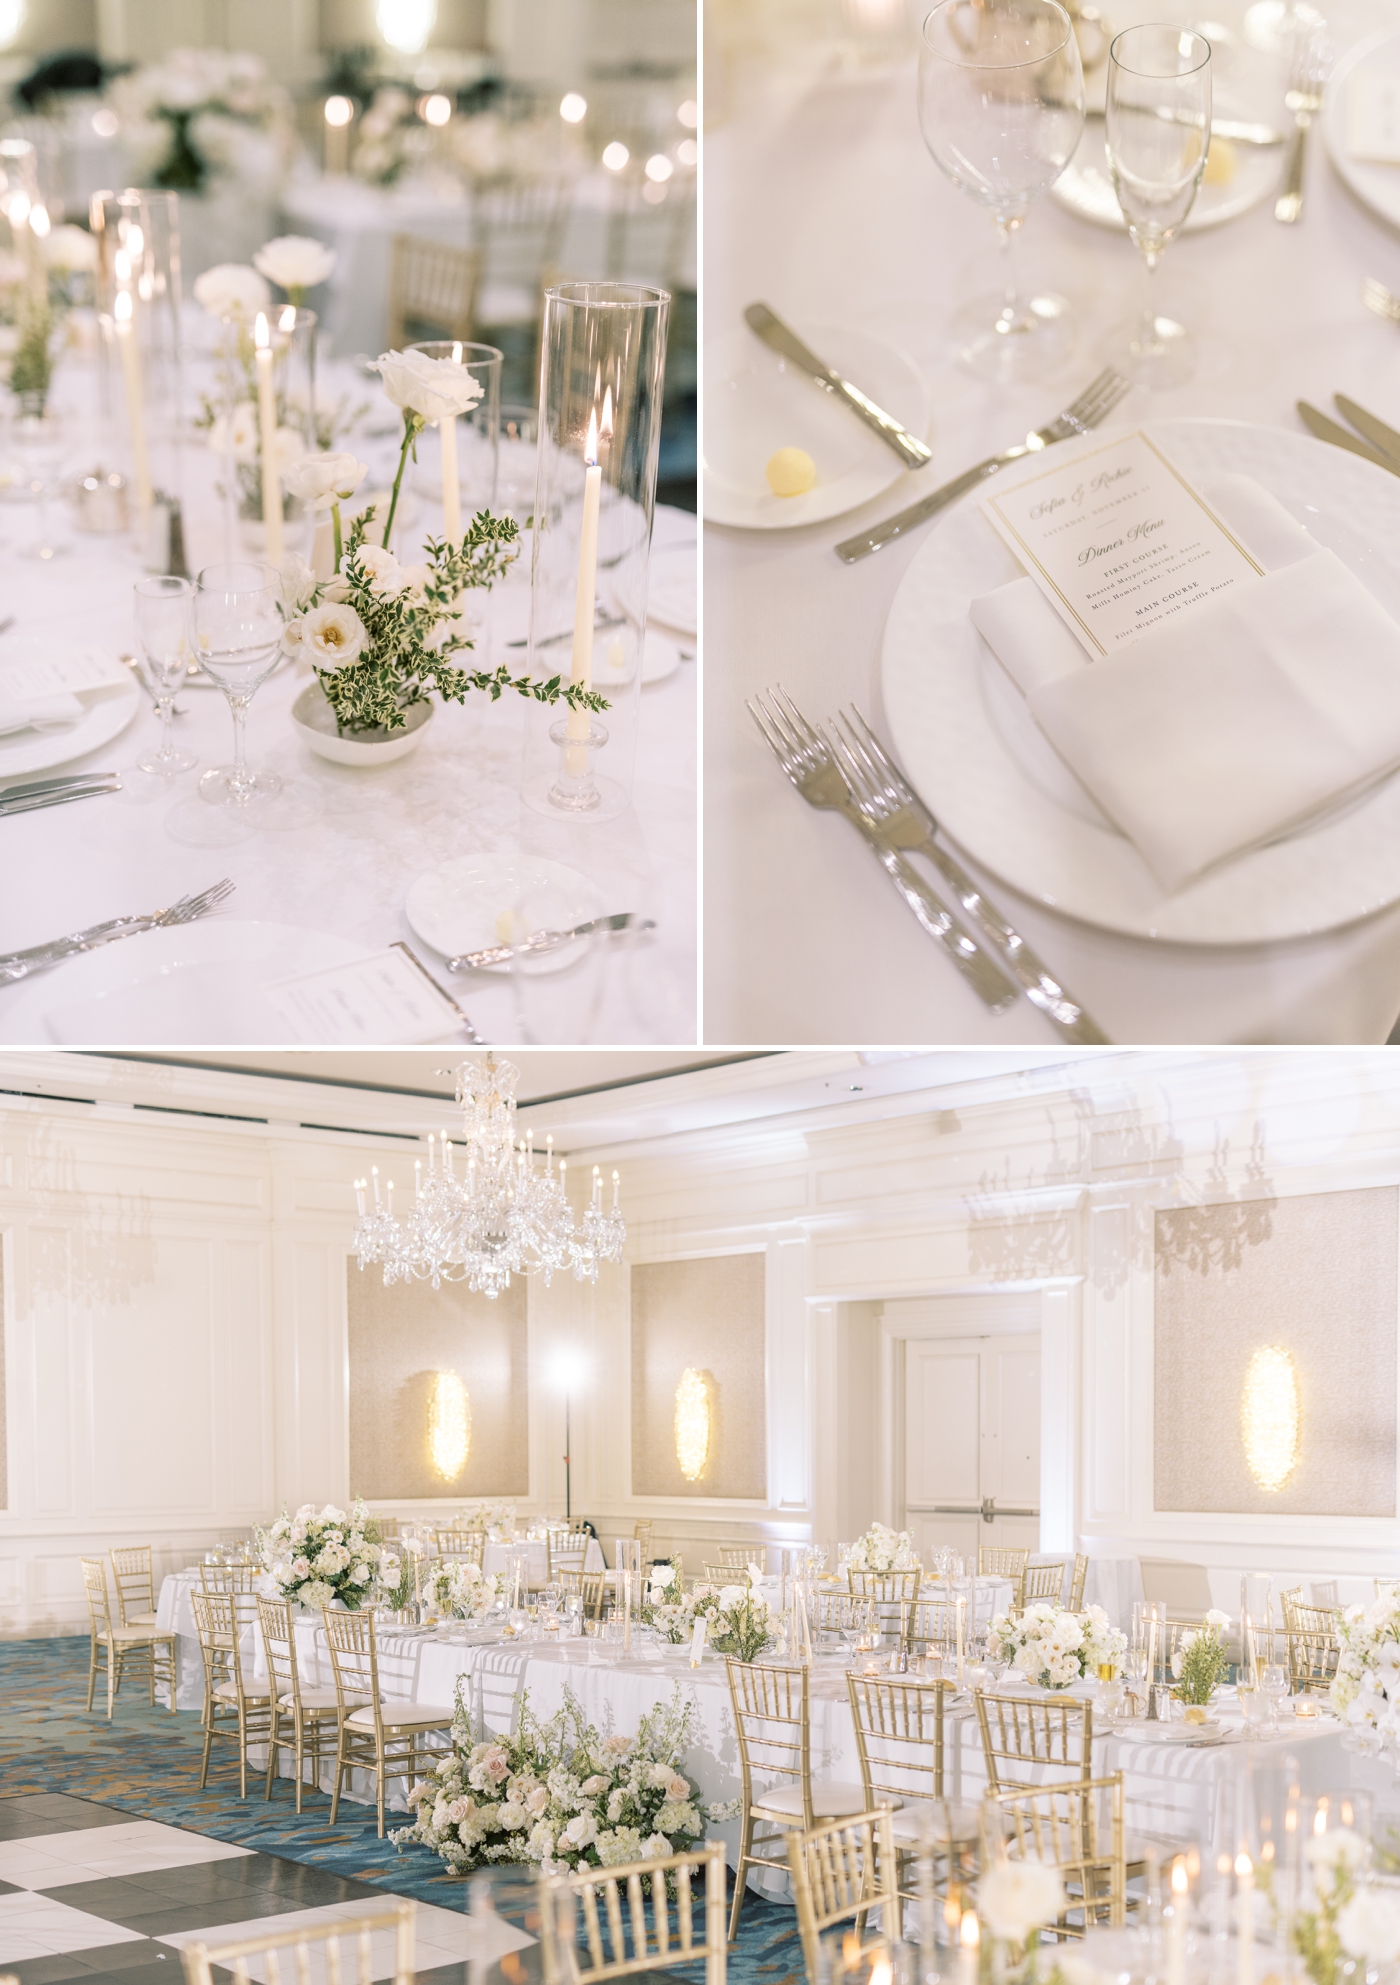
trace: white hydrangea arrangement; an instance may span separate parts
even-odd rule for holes
[[[605,1735],[586,1722],[577,1699],[566,1690],[562,1709],[546,1723],[535,1719],[526,1695],[521,1698],[517,1730],[476,1743],[458,1679],[452,1747],[429,1779],[414,1786],[408,1797],[416,1822],[391,1834],[396,1845],[427,1845],[457,1874],[491,1863],[533,1863],[547,1873],[613,1865],[685,1850],[704,1833],[707,1819],[729,1817],[728,1809],[701,1809],[680,1763],[697,1738],[697,1714],[677,1687],[669,1704],[659,1705],[642,1718],[635,1736]]]
[[[254,1532],[261,1562],[272,1579],[276,1596],[297,1601],[309,1608],[323,1610],[334,1600],[340,1600],[347,1610],[358,1611],[372,1596],[385,1556],[377,1522],[359,1498],[348,1513],[329,1503],[319,1510],[312,1504],[303,1505],[292,1518],[285,1511],[268,1529]]]
[[[460,1527],[468,1529],[484,1529],[488,1531],[504,1531],[514,1529],[517,1521],[517,1499],[490,1499],[480,1498],[467,1503],[459,1513],[456,1521]]]
[[[1084,1614],[1074,1614],[1046,1601],[1032,1605],[1018,1616],[998,1615],[989,1623],[988,1636],[998,1644],[1003,1658],[1030,1684],[1049,1689],[1065,1689],[1103,1665],[1120,1666],[1127,1649],[1126,1635],[1113,1627],[1102,1607],[1090,1607]]]
[[[921,1562],[908,1531],[898,1532],[876,1521],[855,1543],[846,1561],[848,1570],[877,1573],[919,1569]]]
[[[650,1570],[648,1587],[641,1606],[641,1619],[664,1639],[674,1645],[688,1644],[693,1637],[696,1621],[703,1616],[711,1626],[720,1606],[720,1587],[697,1582],[687,1594],[678,1583],[674,1567],[668,1564],[654,1564]]]
[[[132,183],[188,193],[203,192],[213,178],[226,178],[268,191],[279,183],[289,165],[294,134],[290,100],[285,90],[269,81],[263,61],[251,53],[208,48],[173,50],[159,63],[141,67],[115,80],[107,92],[133,165]]]
[[[1352,1606],[1345,1611],[1339,1630],[1340,1651],[1335,1675],[1329,1689],[1329,1707],[1352,1731],[1374,1730],[1382,1740],[1400,1737],[1400,1603],[1394,1593],[1385,1593],[1368,1607]]]

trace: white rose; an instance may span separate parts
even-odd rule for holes
[[[365,576],[371,592],[381,598],[395,597],[407,590],[412,582],[394,554],[383,547],[362,543],[354,555],[355,559]]]
[[[335,264],[335,252],[316,239],[289,234],[270,241],[257,251],[253,259],[255,269],[270,281],[287,290],[309,288],[327,280]]]
[[[255,269],[243,264],[219,264],[200,275],[194,283],[194,298],[211,316],[232,318],[250,322],[259,311],[268,311],[271,301],[271,294],[267,284]]]
[[[400,408],[417,413],[426,422],[434,423],[467,411],[482,395],[483,387],[465,366],[454,365],[450,360],[433,360],[420,352],[388,352],[372,363],[381,375],[387,397]]]
[[[77,225],[65,224],[53,229],[43,243],[44,260],[49,267],[66,273],[87,272],[95,269],[97,261],[97,245],[93,235]]]
[[[367,629],[349,605],[323,604],[304,616],[300,624],[305,632],[300,638],[304,644],[302,650],[316,669],[325,672],[335,672],[354,663],[359,657],[367,637]]]
[[[368,473],[368,467],[347,452],[324,454],[304,454],[282,473],[283,486],[293,495],[309,503],[314,510],[329,510],[334,504],[348,500]]]
[[[561,1840],[573,1848],[580,1849],[588,1845],[596,1838],[597,1828],[595,1819],[589,1814],[577,1814],[564,1828]]]

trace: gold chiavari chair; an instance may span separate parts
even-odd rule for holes
[[[900,1899],[889,1808],[883,1808],[847,1818],[841,1818],[788,1835],[786,1846],[793,1893],[809,1985],[815,1985],[822,1976],[820,1935],[837,1923],[854,1917],[858,1936],[871,1909],[881,1909],[881,1943],[900,1935]]]
[[[1389,1597],[1393,1597],[1400,1588],[1400,1578],[1376,1577],[1373,1581],[1375,1597],[1379,1599]]]
[[[439,1558],[463,1559],[480,1567],[484,1561],[485,1531],[452,1528],[434,1530],[434,1548]]]
[[[186,1985],[213,1985],[216,1979],[230,1977],[239,1985],[249,1985],[253,1977],[279,1979],[278,1953],[290,1957],[298,1982],[321,1976],[338,1981],[338,1985],[370,1985],[373,1980],[385,1981],[385,1985],[412,1985],[415,1978],[415,1903],[403,1900],[360,1916],[300,1926],[219,1945],[197,1940],[181,1951]],[[386,1952],[373,1950],[373,1939],[393,1936],[393,1972],[386,1971]],[[250,1970],[249,1959],[266,1960]],[[313,1969],[313,1952],[321,1958]]]
[[[724,1567],[746,1571],[748,1564],[755,1554],[753,1548],[746,1546],[727,1546],[721,1545],[719,1549],[719,1563]]]
[[[396,1517],[376,1514],[374,1518],[379,1534],[381,1543],[397,1543],[401,1534],[401,1520]]]
[[[307,1760],[312,1763],[312,1788],[318,1787],[320,1762],[336,1758],[340,1712],[336,1691],[302,1688],[298,1667],[292,1602],[262,1597],[258,1601],[259,1626],[267,1663],[272,1706],[265,1798],[270,1799],[283,1748],[292,1752],[295,1774],[295,1811],[301,1813]]]
[[[479,190],[473,204],[473,242],[480,261],[480,279],[476,299],[476,319],[483,328],[516,327],[536,324],[547,279],[558,267],[573,191],[567,182],[552,177],[526,177]]]
[[[384,1838],[385,1782],[395,1778],[415,1779],[426,1774],[442,1753],[429,1747],[428,1736],[451,1729],[453,1708],[407,1700],[385,1700],[380,1686],[374,1612],[368,1609],[356,1612],[325,1612],[323,1618],[339,1713],[335,1784],[330,1819],[336,1825],[341,1796],[348,1775],[356,1766],[371,1773],[375,1781],[378,1835]]]
[[[558,1583],[565,1598],[576,1596],[581,1597],[585,1617],[597,1620],[602,1617],[602,1610],[608,1587],[606,1571],[565,1570],[558,1573]]]
[[[1290,1604],[1285,1594],[1285,1627],[1291,1688],[1294,1693],[1326,1693],[1335,1677],[1340,1651],[1339,1629],[1343,1615],[1340,1609],[1310,1606],[1295,1600]]]
[[[1077,1614],[1083,1610],[1088,1563],[1088,1555],[1076,1553],[1074,1564],[1068,1610]]]
[[[644,1569],[650,1564],[652,1551],[652,1538],[654,1527],[654,1519],[639,1519],[634,1524],[633,1536],[642,1546],[641,1554]]]
[[[105,1659],[107,1676],[107,1718],[111,1721],[116,1695],[127,1667],[146,1668],[149,1700],[154,1707],[156,1683],[168,1685],[170,1712],[176,1714],[176,1635],[148,1625],[122,1624],[112,1620],[107,1584],[105,1559],[84,1557],[80,1561],[90,1621],[91,1644],[87,1707],[91,1713],[100,1662]]]
[[[1059,1780],[1087,1780],[1092,1772],[1093,1711],[1091,1703],[1074,1697],[1034,1698],[1018,1695],[1001,1695],[977,1689],[974,1694],[989,1789],[992,1793],[1036,1783],[1053,1771]]]
[[[411,235],[396,235],[392,238],[387,313],[387,333],[390,349],[402,349],[413,326],[414,335],[421,335],[424,327],[445,338],[466,341],[473,337],[482,260],[478,252]]]
[[[251,1564],[215,1565],[204,1564],[200,1566],[201,1588],[205,1594],[223,1594],[232,1598],[241,1630],[253,1626],[257,1617],[258,1582],[261,1575],[259,1568]]]
[[[852,1595],[873,1600],[878,1625],[882,1632],[898,1632],[901,1628],[904,1607],[918,1599],[923,1575],[921,1568],[887,1572],[849,1571],[849,1587]]]
[[[694,1851],[601,1869],[592,1867],[540,1880],[542,1966],[545,1985],[603,1985],[605,1981],[686,1965],[705,1964],[705,1985],[725,1985],[727,1970],[725,1844],[717,1839]],[[704,1921],[697,1934],[692,1877],[704,1871]],[[578,1937],[577,1915],[582,1916],[582,1938]]]
[[[891,1834],[897,1856],[926,1848],[947,1863],[950,1877],[978,1842],[979,1808],[947,1801],[945,1793],[945,1702],[953,1685],[943,1680],[920,1682],[847,1674],[847,1685],[861,1769],[865,1809],[891,1808]],[[901,1898],[913,1900],[917,1887],[900,1887]]]
[[[590,1535],[580,1524],[550,1525],[546,1534],[547,1583],[556,1581],[563,1571],[584,1572]]]
[[[705,1562],[702,1567],[702,1572],[705,1582],[717,1586],[743,1584],[747,1582],[747,1574],[743,1568],[727,1564],[717,1564]]]
[[[745,1663],[725,1657],[741,1770],[742,1829],[729,1934],[731,1943],[737,1937],[749,1868],[785,1865],[787,1835],[794,1829],[811,1830],[819,1821],[851,1816],[863,1811],[862,1787],[812,1779],[810,1750],[809,1669],[805,1666],[793,1668]],[[779,1846],[776,1854],[757,1850]]]
[[[270,1689],[245,1682],[239,1618],[232,1593],[207,1591],[193,1595],[193,1606],[205,1674],[204,1735],[200,1788],[206,1787],[213,1742],[226,1739],[237,1744],[241,1799],[246,1799],[249,1744],[267,1742],[272,1722]]]
[[[157,1622],[153,1579],[152,1546],[112,1547],[109,1553],[120,1621],[123,1626],[155,1626]]]
[[[981,1545],[978,1552],[978,1576],[1008,1579],[1013,1587],[1011,1606],[1013,1611],[1019,1611],[1023,1603],[1024,1582],[1030,1554],[1029,1548]]]
[[[1058,1605],[1063,1591],[1066,1561],[1027,1565],[1022,1586],[1022,1608],[1035,1603],[1048,1602]]]
[[[1034,1860],[1057,1868],[1066,1884],[1067,1908],[1050,1928],[1058,1938],[1079,1938],[1094,1924],[1124,1925],[1126,1914],[1127,1879],[1123,1827],[1123,1782],[1122,1773],[1099,1779],[1085,1778],[1054,1785],[1011,1788],[988,1794],[984,1814],[1001,1835],[989,1848],[1004,1850],[1009,1861]]]
[[[927,1654],[931,1648],[948,1654],[956,1650],[957,1612],[955,1600],[948,1598],[924,1598],[905,1603],[901,1611],[900,1639],[904,1650],[909,1653]]]
[[[824,1635],[847,1635],[875,1631],[875,1602],[845,1592],[820,1589],[811,1592],[808,1600],[809,1620],[813,1633]]]

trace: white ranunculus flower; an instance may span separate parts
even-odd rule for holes
[[[1372,1964],[1392,1964],[1400,1959],[1400,1898],[1380,1889],[1364,1888],[1352,1897],[1337,1914],[1337,1929],[1341,1942],[1350,1955]]]
[[[1032,1931],[1045,1927],[1057,1917],[1065,1903],[1064,1881],[1057,1869],[1034,1860],[1006,1862],[985,1870],[978,1884],[977,1901],[983,1922],[995,1937],[1021,1944]]]
[[[378,597],[387,598],[395,597],[407,590],[412,582],[407,572],[393,553],[383,547],[362,543],[354,554],[355,560],[366,577],[371,592]]]
[[[97,245],[94,237],[86,230],[73,224],[64,224],[53,229],[43,242],[43,256],[48,267],[67,273],[85,273],[95,269],[97,262]]]
[[[304,454],[282,474],[283,486],[293,495],[309,503],[314,510],[329,510],[334,504],[345,501],[356,491],[368,472],[367,465],[358,461],[350,452]]]
[[[243,264],[219,264],[201,274],[194,283],[194,299],[214,317],[229,317],[250,323],[259,311],[268,311],[271,301],[271,294],[267,284],[254,268]]]
[[[434,423],[465,412],[482,397],[483,387],[465,366],[454,365],[450,360],[433,360],[422,353],[410,351],[385,353],[372,364],[380,373],[387,396],[397,407],[417,413],[425,422]]]
[[[304,616],[300,624],[304,630],[302,650],[315,668],[323,672],[335,672],[358,661],[367,636],[367,629],[349,605],[323,604]]]
[[[334,251],[317,239],[288,234],[268,242],[253,256],[254,267],[263,277],[287,290],[310,288],[326,280],[332,272],[336,259]]]

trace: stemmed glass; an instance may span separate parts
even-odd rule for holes
[[[1136,383],[1159,389],[1183,383],[1194,369],[1194,343],[1182,325],[1157,314],[1153,275],[1163,253],[1190,213],[1205,165],[1212,118],[1211,47],[1201,34],[1176,26],[1150,25],[1124,30],[1111,43],[1106,106],[1106,148],[1113,184],[1131,236],[1146,266],[1146,296],[1138,320],[1121,335],[1120,347],[1109,354],[1114,365]]]
[[[1057,295],[1020,298],[1011,247],[1032,200],[1054,183],[1075,153],[1084,125],[1084,86],[1079,50],[1070,17],[1057,0],[944,0],[924,20],[919,60],[918,95],[921,130],[928,149],[944,174],[990,212],[1003,253],[1004,294],[969,304],[955,316],[953,327],[963,361],[980,375],[1004,383],[1040,378],[1053,369],[1073,347],[1075,331],[1069,304]]]
[[[165,777],[193,768],[195,757],[174,747],[172,740],[173,699],[185,676],[192,655],[194,638],[193,609],[195,587],[187,579],[165,576],[139,580],[134,586],[134,618],[137,635],[151,681],[162,728],[159,747],[137,761],[142,770]]]
[[[1260,1667],[1260,1686],[1269,1704],[1271,1729],[1277,1731],[1279,1727],[1281,1704],[1291,1694],[1291,1681],[1288,1666],[1272,1661]]]
[[[275,774],[252,772],[245,755],[245,714],[252,697],[277,665],[282,629],[278,575],[270,566],[248,563],[222,563],[203,568],[198,576],[195,598],[196,631],[201,663],[227,697],[234,721],[234,759],[232,765],[210,768],[199,781],[199,796],[213,805],[243,807],[273,797],[282,787]]]

